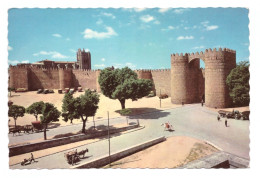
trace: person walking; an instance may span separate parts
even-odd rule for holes
[[[225,119],[225,126],[228,127],[227,124],[227,119]]]
[[[203,99],[202,98],[201,103],[202,108],[204,103]]]
[[[218,114],[217,119],[219,122],[220,120],[220,116]]]
[[[36,162],[35,161],[33,154],[31,152],[31,161],[32,161]]]

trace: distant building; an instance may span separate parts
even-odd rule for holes
[[[91,56],[90,52],[85,52],[84,47],[82,51],[80,50],[82,49],[78,49],[76,56],[77,56],[77,61],[73,62],[74,61],[54,61],[46,59],[44,60],[33,63],[18,63],[17,66],[34,66],[44,68],[65,68],[82,69],[86,69],[90,70],[91,68]]]

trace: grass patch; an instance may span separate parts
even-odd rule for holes
[[[132,110],[130,109],[121,109],[123,110],[119,110],[118,113],[123,116],[128,116],[132,114]]]

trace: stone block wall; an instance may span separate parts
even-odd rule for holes
[[[59,89],[60,85],[59,82],[59,73],[58,69],[50,69],[32,68],[27,68],[28,72],[29,70],[28,80],[29,90],[48,89]]]
[[[168,94],[166,95],[171,96],[171,70],[169,69],[164,69],[160,70],[153,70],[151,71],[152,77],[154,83],[156,95],[158,96],[160,95],[160,91],[161,89],[161,94]]]
[[[96,89],[98,88],[97,83],[97,77],[98,79],[97,73],[99,72],[92,70],[85,70],[81,69],[83,70],[73,70],[72,73],[72,86],[76,87],[80,86],[84,89],[88,88],[91,89]]]
[[[172,103],[179,104],[183,102],[186,103],[191,103],[198,102],[200,96],[203,92],[203,85],[205,85],[205,106],[211,107],[224,108],[229,106],[231,100],[229,96],[229,92],[226,83],[226,79],[231,70],[236,66],[236,51],[224,48],[222,51],[221,47],[217,52],[216,48],[214,49],[206,49],[205,52],[196,53],[187,54],[189,53],[173,54],[171,56],[171,87]],[[195,62],[200,59],[204,60],[205,66],[205,84],[203,82],[203,71],[198,71],[199,65]]]
[[[9,71],[9,87],[20,88],[27,88],[25,89],[29,90],[28,79],[29,72],[27,68],[25,67],[10,67],[8,71]]]

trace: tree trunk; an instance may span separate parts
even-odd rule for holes
[[[121,104],[122,109],[125,109],[125,99],[120,99],[122,100],[119,100]]]
[[[16,127],[16,119],[14,117],[15,125],[15,129]]]
[[[44,133],[44,140],[47,140],[47,133],[46,135],[47,129],[47,124],[45,124]]]
[[[82,116],[83,125],[82,129],[82,133],[85,133],[85,129],[87,118],[85,119],[84,120]]]
[[[38,119],[37,115],[35,115],[36,119],[37,122],[38,120]]]
[[[73,120],[74,119],[70,119],[71,123],[72,125],[73,123],[72,122]]]

